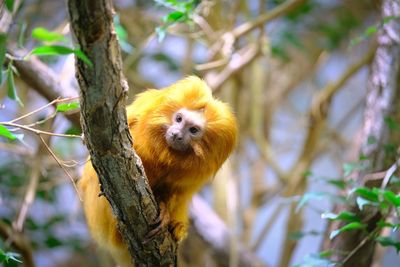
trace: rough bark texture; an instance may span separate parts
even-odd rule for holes
[[[367,171],[372,173],[386,170],[396,161],[395,154],[386,153],[385,145],[390,144],[399,144],[399,134],[391,131],[385,121],[389,116],[399,122],[400,110],[399,100],[400,94],[400,20],[397,18],[384,25],[378,34],[378,47],[371,67],[364,119],[364,125],[361,143],[360,153],[368,158],[369,167]],[[372,239],[367,238],[368,233],[361,231],[350,231],[340,235],[332,241],[326,240],[324,247],[325,249],[329,248],[339,252],[333,257],[341,263],[347,256],[346,252],[356,251],[353,255],[344,262],[343,266],[355,266],[362,267],[371,266],[373,260],[376,242]],[[368,224],[367,232],[371,232],[376,228],[376,224],[382,217],[378,210],[372,208],[361,212],[355,206],[344,208],[356,213]],[[400,16],[400,1],[388,0],[382,1],[382,19],[391,16]],[[365,173],[358,174],[360,185],[370,186],[374,186],[362,180]],[[337,212],[343,211],[343,207],[338,207]],[[331,229],[339,227],[336,225],[332,225]],[[377,142],[371,142],[372,137]]]
[[[140,159],[133,150],[131,137],[128,129],[124,102],[127,89],[127,85],[122,73],[122,67],[120,51],[112,20],[113,13],[111,0],[70,0],[68,4],[72,30],[83,52],[90,58],[94,65],[92,69],[78,59],[77,64],[77,77],[81,91],[81,122],[87,146],[89,150],[92,163],[99,177],[105,197],[108,199],[119,222],[119,229],[127,244],[137,266],[176,266],[176,246],[168,230],[157,236],[151,241],[145,245],[141,242],[151,228],[151,222],[156,220],[158,215],[157,204],[148,185]]]

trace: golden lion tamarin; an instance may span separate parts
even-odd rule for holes
[[[180,241],[186,236],[188,224],[188,207],[192,197],[217,171],[228,157],[236,144],[237,134],[237,125],[233,114],[228,105],[214,98],[206,83],[197,77],[191,76],[161,90],[152,89],[139,94],[134,102],[127,108],[127,113],[129,128],[134,141],[134,148],[141,159],[153,193],[162,210],[162,224],[168,227],[176,241]],[[83,176],[79,182],[79,186],[83,199],[83,205],[89,228],[95,240],[111,253],[120,266],[132,266],[129,253],[117,229],[117,224],[109,204],[104,197],[99,197],[100,189],[98,178],[90,162],[85,165]],[[150,236],[156,234],[156,228],[153,233],[149,233]]]

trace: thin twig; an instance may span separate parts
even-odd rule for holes
[[[13,227],[17,232],[22,232],[24,223],[26,219],[28,211],[34,200],[36,194],[40,176],[41,172],[40,173],[41,163],[40,165],[42,149],[40,145],[36,153],[32,167],[29,183],[20,209],[16,219],[13,223]]]
[[[1,125],[13,127],[22,129],[33,132],[36,134],[40,135],[42,134],[47,135],[60,137],[77,138],[82,139],[82,136],[78,135],[68,134],[63,134],[55,133],[44,131],[29,127],[30,126],[18,124],[10,122],[0,122]]]
[[[193,16],[193,21],[198,25],[206,35],[208,39],[212,41],[215,40],[215,33],[211,26],[210,25],[202,16],[195,14]]]
[[[57,114],[57,112],[54,112],[45,118],[41,120],[37,121],[33,123],[28,124],[24,125],[28,127],[33,127],[39,125],[40,125],[48,121],[49,120],[53,119]]]
[[[82,203],[82,199],[76,184],[73,177],[70,174],[63,164],[62,164],[58,158],[55,154],[47,144],[43,138],[39,133],[38,135],[39,137],[42,142],[46,148],[52,156],[56,161],[58,164],[63,170],[69,178],[71,181],[75,190],[76,191],[79,198]]]
[[[214,76],[211,72],[206,78],[206,80],[213,92],[219,91],[224,83],[233,75],[242,69],[253,61],[259,54],[259,45],[251,44],[243,48],[233,55],[227,66],[220,72]]]
[[[32,115],[44,109],[57,103],[68,102],[74,100],[79,99],[79,97],[71,97],[67,98],[57,98],[45,105],[39,108],[21,116],[10,121],[11,123],[15,123],[15,122]]]
[[[284,15],[298,7],[303,4],[307,2],[307,0],[293,0],[291,1],[286,1],[268,12],[262,15],[261,15],[256,19],[254,21],[246,22],[242,24],[235,28],[232,32],[234,36],[236,39],[241,36],[246,34],[255,29],[259,27],[267,22],[272,20],[280,16]]]
[[[223,59],[216,60],[214,61],[208,62],[201,64],[197,64],[194,68],[199,71],[204,71],[213,69],[221,67],[226,65],[229,61],[227,58],[223,58]]]
[[[381,185],[381,189],[385,189],[386,188],[388,183],[389,183],[390,179],[394,173],[397,169],[400,164],[400,159],[397,159],[395,163],[387,170],[382,183]]]

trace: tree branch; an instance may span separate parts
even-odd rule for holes
[[[190,218],[196,232],[202,239],[211,248],[217,262],[223,266],[229,266],[230,252],[229,245],[231,241],[230,233],[225,224],[212,210],[202,198],[196,195],[194,195],[190,210]],[[261,267],[265,265],[253,254],[248,250],[242,246],[238,246],[238,266],[243,267],[251,266],[252,267]],[[207,216],[203,215],[207,214]]]
[[[144,237],[151,229],[151,222],[155,221],[158,215],[158,208],[144,173],[143,167],[139,158],[135,153],[132,147],[132,140],[128,128],[124,101],[128,87],[122,72],[122,67],[120,50],[113,24],[112,0],[69,0],[68,4],[72,29],[81,49],[95,65],[91,68],[81,61],[77,61],[77,77],[81,91],[81,104],[82,126],[93,166],[97,173],[105,196],[109,201],[118,222],[119,229],[137,266],[176,266],[176,245],[168,231],[159,234],[150,242],[143,244]]]

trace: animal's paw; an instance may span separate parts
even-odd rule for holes
[[[187,234],[188,227],[187,224],[177,221],[171,221],[169,224],[169,230],[171,233],[176,242],[180,242],[184,239],[186,238]]]
[[[166,207],[164,203],[163,202],[159,204],[160,210],[160,212],[158,216],[151,224],[152,230],[149,231],[146,235],[142,243],[145,244],[152,240],[155,236],[159,234],[165,226],[169,224],[170,218],[170,216]]]

